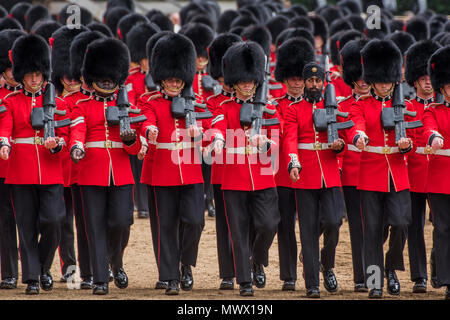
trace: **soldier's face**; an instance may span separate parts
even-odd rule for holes
[[[315,47],[316,51],[320,51],[324,43],[322,37],[318,36],[316,36],[314,37],[315,43]]]
[[[148,60],[146,57],[144,60],[143,58],[140,62],[140,64],[141,68],[145,71],[148,71],[149,69],[149,65]]]
[[[381,94],[385,94],[389,93],[392,88],[394,84],[392,83],[375,83],[374,86],[377,92]]]
[[[12,73],[12,68],[7,68],[9,69],[6,69],[3,75],[3,77],[7,82],[9,84],[15,86],[17,86],[19,83],[15,81],[15,80]]]
[[[31,72],[26,74],[25,75],[23,81],[25,88],[31,92],[33,92],[37,91],[42,88],[43,80],[43,76],[41,72]]]
[[[246,94],[244,93],[248,93],[252,92],[251,96],[252,94],[253,96],[253,90],[255,87],[255,82],[253,81],[243,81],[237,83],[237,87],[238,87],[240,92]]]
[[[288,92],[290,92],[293,94],[302,94],[305,84],[303,78],[299,77],[289,77],[291,78],[287,78],[286,81]]]
[[[61,80],[62,83],[64,87],[67,92],[75,92],[79,90],[81,86],[81,82],[74,79],[68,79],[65,75]]]
[[[313,77],[306,79],[305,84],[306,89],[307,89],[310,91],[318,91],[322,90],[323,86],[323,82],[321,79],[314,76]]]
[[[204,57],[197,57],[196,60],[196,67],[197,71],[201,71],[205,69],[208,63],[208,59]]]
[[[368,92],[370,88],[368,84],[362,79],[360,79],[355,82],[356,85],[358,85],[354,87],[358,90],[357,91],[366,93],[367,92]]]
[[[449,84],[445,84],[443,88],[442,89],[442,90],[444,94],[445,101],[450,102],[450,82]]]
[[[182,80],[178,78],[169,78],[164,80],[162,84],[165,92],[169,97],[174,97],[181,93],[181,89],[182,90],[184,86],[183,84],[184,84]]]
[[[428,75],[424,75],[417,80],[417,84],[415,86],[418,90],[422,89],[425,93],[432,93],[433,91],[433,90],[430,77]]]

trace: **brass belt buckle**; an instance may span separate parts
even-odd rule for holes
[[[43,145],[43,138],[35,136],[34,139],[34,144],[37,145]]]
[[[391,152],[391,147],[388,146],[384,146],[382,149],[382,153],[385,154],[390,154]]]
[[[104,143],[105,148],[112,148],[112,142],[108,140]]]
[[[424,154],[432,154],[433,152],[433,150],[431,146],[426,146],[424,149]]]
[[[251,154],[251,148],[248,144],[245,148],[245,154],[247,155]]]
[[[176,142],[175,145],[175,149],[177,150],[181,150],[182,148],[182,142]]]
[[[314,145],[314,150],[322,150],[322,143],[318,142],[315,142]]]

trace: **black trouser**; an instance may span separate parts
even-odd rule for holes
[[[434,234],[433,232],[434,246],[434,255],[437,280],[440,285],[445,286],[450,286],[450,195],[446,194],[442,194],[430,193],[430,204],[433,214]]]
[[[364,283],[364,275],[363,252],[363,235],[361,211],[360,194],[356,187],[350,186],[344,186],[343,189],[349,227],[351,245],[352,255],[354,282],[355,284],[360,283]]]
[[[403,252],[406,244],[408,228],[407,226],[400,227],[398,226],[390,226],[387,224],[385,224],[383,235],[383,244],[389,239],[388,245],[388,249],[385,255],[385,270],[398,270],[405,271]]]
[[[138,211],[148,212],[149,210],[147,199],[148,199],[147,194],[147,188],[145,184],[140,183],[143,164],[143,160],[139,160],[136,155],[129,155],[131,167],[135,183],[133,189],[134,205]]]
[[[334,254],[330,254],[330,250],[334,251],[337,244],[340,225],[342,224],[343,208],[342,191],[337,187],[332,188],[312,189],[296,189],[297,206],[299,218],[300,238],[302,246],[303,266],[305,277],[306,289],[319,285],[319,240],[322,228],[324,235],[324,246],[331,249],[321,251],[321,259],[324,269],[331,269],[334,265]]]
[[[41,272],[50,270],[54,255],[60,240],[60,226],[65,214],[65,210],[63,198],[63,185],[11,185],[13,206],[15,214],[19,237],[21,263],[22,271],[22,283],[26,283],[31,280],[38,281]]]
[[[211,183],[211,165],[204,162],[202,162],[202,172],[204,183],[204,188],[205,200],[208,201],[212,201],[214,198],[214,192],[213,187]]]
[[[5,178],[0,178],[0,246],[1,268],[1,275],[2,279],[13,277],[18,278],[18,255],[16,229],[16,223],[12,206],[11,201],[10,186],[4,183]]]
[[[245,191],[225,190],[224,195],[226,216],[230,230],[236,278],[237,283],[247,283],[252,281],[251,276],[250,254],[255,264],[268,265],[268,252],[275,236],[280,219],[278,208],[278,197],[276,188],[268,188],[263,190],[251,191]],[[252,249],[250,247],[249,232],[250,228],[250,221],[252,219],[256,234]]]
[[[74,245],[74,236],[73,221],[74,217],[73,210],[73,205],[71,189],[70,187],[64,187],[64,201],[65,205],[66,213],[65,217],[61,224],[61,237],[58,250],[59,252],[61,268],[61,271],[63,275],[66,273],[69,266],[76,266],[76,259]]]
[[[92,270],[89,252],[89,246],[87,237],[86,226],[84,217],[83,212],[82,197],[80,187],[76,184],[71,187],[72,192],[73,210],[75,218],[76,229],[77,237],[77,244],[78,262],[80,270],[80,277],[83,279],[92,276]]]
[[[297,280],[297,241],[295,231],[295,227],[297,210],[296,206],[295,189],[286,187],[277,187],[278,197],[278,206],[280,214],[280,222],[278,225],[278,230],[277,234],[278,242],[279,259],[280,269],[280,279],[284,281],[291,280]]]
[[[159,227],[159,223],[155,205],[155,198],[154,187],[150,185],[147,185],[147,193],[149,213],[149,216],[151,232],[153,248],[154,253],[156,262],[158,262],[159,250],[159,233],[158,235]]]
[[[157,227],[158,243],[157,261],[160,281],[166,281],[179,279],[179,267],[180,261],[187,264],[195,265],[201,233],[204,225],[204,207],[203,184],[193,184],[181,186],[154,186]],[[183,254],[181,254],[180,235],[180,224],[183,223]]]
[[[426,248],[424,234],[425,217],[426,209],[427,194],[411,192],[411,204],[412,222],[408,229],[407,237],[411,276],[411,281],[416,281],[420,279],[428,279],[427,274],[427,267]]]
[[[81,189],[89,248],[90,257],[92,266],[94,283],[107,283],[109,279],[109,270],[108,265],[111,264],[113,272],[116,274],[123,264],[123,253],[125,249],[124,245],[128,242],[129,231],[129,227],[133,222],[133,206],[132,189],[133,185],[103,187],[99,186],[80,186]]]
[[[220,278],[230,278],[235,277],[234,267],[233,262],[233,255],[229,231],[225,213],[225,208],[223,196],[223,192],[220,184],[213,184],[214,194],[216,215],[215,220],[216,230],[217,246],[219,269],[219,274]]]
[[[405,190],[395,193],[395,189],[391,180],[390,187],[391,192],[360,191],[363,217],[364,243],[364,257],[366,272],[366,280],[373,273],[367,273],[367,268],[374,266],[378,267],[380,272],[378,281],[383,288],[384,282],[383,244],[386,237],[386,226],[391,226],[390,248],[394,248],[391,254],[386,256],[386,260],[390,259],[390,261],[386,261],[386,267],[400,270],[403,254],[401,247],[401,241],[402,237],[406,236],[405,231],[411,220],[411,202],[409,190]]]

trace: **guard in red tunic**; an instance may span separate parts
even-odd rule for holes
[[[91,261],[93,272],[93,294],[107,294],[109,277],[108,267],[110,263],[113,274],[115,285],[121,289],[128,287],[128,278],[123,268],[123,256],[129,235],[129,228],[133,221],[133,204],[132,189],[134,182],[129,161],[128,154],[137,154],[141,148],[141,143],[137,136],[135,129],[128,129],[120,130],[119,125],[111,123],[113,119],[109,118],[111,107],[117,106],[118,101],[115,93],[119,87],[123,85],[128,74],[129,64],[129,53],[127,48],[120,40],[106,38],[94,41],[88,45],[82,68],[83,78],[87,85],[93,87],[95,91],[89,99],[79,100],[72,111],[70,150],[72,159],[80,164],[80,169],[78,175],[78,183],[81,188],[82,200]],[[119,90],[126,90],[123,86]]]
[[[342,172],[341,179],[349,226],[352,255],[354,288],[354,292],[368,292],[365,283],[363,259],[363,236],[359,189],[357,191],[361,151],[354,146],[351,139],[347,134],[345,137],[346,147],[342,161]],[[350,112],[352,104],[362,96],[367,95],[370,89],[369,85],[362,79],[362,68],[360,51],[368,41],[367,39],[350,40],[340,51],[340,56],[343,73],[342,76],[346,84],[352,87],[352,94],[339,102],[339,106],[343,112]],[[349,129],[346,133],[350,133]]]
[[[346,33],[342,32],[337,33],[330,39],[331,55],[330,55],[333,66],[330,70],[332,72],[331,77],[331,81],[335,88],[336,92],[336,96],[345,97],[350,96],[352,93],[351,87],[350,87],[344,82],[342,74],[342,68],[340,64],[339,52],[342,47],[340,45],[340,37]]]
[[[211,183],[213,186],[216,218],[215,216],[219,271],[219,275],[222,280],[220,287],[221,290],[228,290],[234,288],[234,279],[235,277],[231,244],[225,212],[223,193],[221,189],[225,159],[223,154],[216,154],[211,169]],[[222,119],[223,115],[217,113],[221,103],[226,100],[230,99],[233,95],[233,88],[227,86],[224,82],[222,66],[222,58],[228,48],[235,43],[241,41],[240,37],[234,34],[228,33],[223,33],[216,38],[211,44],[208,51],[209,55],[210,76],[221,83],[222,89],[221,93],[209,97],[206,102],[209,109],[214,116],[212,124]]]
[[[381,118],[382,110],[392,107],[392,96],[396,83],[401,81],[402,56],[400,51],[392,41],[374,39],[364,46],[361,52],[363,65],[363,80],[372,86],[369,96],[360,97],[351,107],[351,118],[355,124],[351,131],[349,138],[358,149],[362,150],[359,174],[358,187],[360,191],[363,224],[365,275],[367,280],[373,272],[373,268],[379,268],[379,277],[372,283],[365,283],[369,288],[369,298],[382,298],[383,274],[386,273],[389,294],[396,295],[400,294],[400,284],[394,270],[404,270],[403,261],[403,236],[411,219],[411,205],[408,174],[404,155],[412,149],[413,145],[411,138],[404,137],[396,141],[395,132],[384,127]],[[386,258],[386,265],[391,266],[391,270],[384,270],[383,257],[383,233],[385,224],[391,226],[391,234],[390,241],[397,246]],[[406,101],[407,108],[412,112],[412,105]]]
[[[44,140],[44,117],[42,113],[44,90],[44,85],[50,76],[50,50],[48,45],[42,37],[33,35],[24,35],[16,40],[12,48],[11,58],[13,67],[12,71],[14,79],[24,85],[23,91],[15,91],[2,100],[8,111],[0,115],[0,135],[1,139],[0,156],[4,161],[10,158],[5,183],[10,184],[13,206],[15,214],[19,237],[22,272],[22,282],[27,284],[26,294],[39,294],[39,280],[42,289],[48,291],[53,289],[53,281],[50,271],[53,258],[60,239],[60,225],[65,215],[65,209],[63,199],[63,178],[60,160],[58,153],[64,147],[68,132],[67,127],[56,130],[55,137],[49,136]],[[56,106],[58,110],[64,111],[65,107],[64,101],[56,97]],[[59,120],[57,114],[54,120]]]
[[[424,293],[427,289],[427,268],[426,249],[424,235],[424,230],[426,206],[427,197],[426,188],[429,155],[431,150],[423,133],[423,128],[417,128],[415,144],[417,148],[414,153],[408,154],[408,170],[410,185],[412,222],[408,229],[408,233],[407,237],[411,276],[411,281],[415,282],[413,289],[413,293]],[[411,87],[415,88],[416,96],[411,102],[416,110],[418,119],[422,121],[424,110],[435,101],[435,95],[427,69],[427,63],[432,54],[440,48],[439,44],[431,40],[419,42],[414,45],[407,51],[406,56],[405,77],[406,81]]]
[[[141,182],[153,186],[154,191],[158,231],[158,238],[154,245],[158,247],[157,256],[157,262],[160,281],[167,282],[166,295],[175,295],[179,294],[179,284],[181,279],[181,288],[187,291],[193,288],[193,280],[191,266],[195,266],[196,262],[201,232],[204,225],[204,210],[203,183],[200,154],[198,149],[201,145],[202,135],[201,128],[192,124],[186,129],[186,119],[172,113],[171,106],[175,97],[179,97],[185,87],[189,88],[194,82],[196,53],[193,43],[185,36],[178,34],[169,34],[160,38],[153,47],[150,65],[150,72],[154,81],[161,86],[161,94],[153,95],[146,99],[140,107],[148,119],[143,123],[141,134],[149,140],[149,144],[156,144],[156,149],[151,160],[148,155],[144,163]],[[191,237],[189,242],[181,241],[179,230],[181,222],[185,233]],[[145,167],[152,165],[151,172]],[[184,247],[189,243],[189,251]],[[179,243],[183,244],[182,252]],[[182,264],[180,273],[180,261]]]
[[[333,271],[334,265],[334,253],[338,240],[343,213],[343,203],[342,194],[340,189],[341,185],[337,154],[344,150],[345,144],[341,138],[336,139],[332,144],[327,143],[327,131],[318,132],[313,121],[313,114],[315,110],[324,108],[322,90],[325,73],[323,68],[314,61],[305,65],[302,74],[305,80],[304,99],[294,104],[285,114],[283,151],[291,158],[287,168],[295,189],[302,247],[302,256],[307,296],[311,298],[320,298],[319,283],[319,269],[321,263],[324,277],[324,285],[328,292],[336,292],[338,285]],[[327,250],[322,250],[319,264],[319,238],[322,230],[324,234]]]
[[[250,125],[246,122],[241,124],[240,113],[242,107],[252,103],[254,94],[258,86],[264,81],[265,55],[260,46],[256,42],[249,41],[242,43],[236,43],[227,50],[223,58],[223,66],[224,84],[235,89],[235,97],[224,101],[219,106],[213,127],[215,131],[212,137],[215,154],[222,152],[222,148],[225,144],[224,156],[226,160],[223,170],[222,187],[225,204],[225,211],[230,233],[236,278],[236,282],[240,284],[240,294],[245,297],[254,295],[252,280],[258,288],[264,288],[266,281],[263,267],[268,265],[268,252],[276,232],[277,226],[280,220],[277,203],[278,199],[270,159],[268,138],[272,138],[278,146],[278,126],[273,126],[250,137]],[[254,228],[255,240],[250,245],[249,236],[250,228]],[[274,105],[269,105],[270,112],[275,111]],[[269,116],[275,118],[276,114]]]
[[[302,73],[305,64],[313,62],[315,58],[314,49],[308,41],[300,38],[294,38],[286,41],[279,47],[277,64],[275,70],[275,76],[278,81],[285,84],[287,88],[286,96],[275,99],[277,106],[277,112],[281,121],[279,158],[276,163],[275,178],[279,200],[278,205],[281,220],[278,226],[278,246],[280,266],[280,278],[283,282],[282,291],[294,291],[297,278],[297,241],[295,233],[295,227],[297,211],[295,196],[295,189],[292,188],[292,182],[286,169],[290,161],[289,157],[284,151],[283,145],[284,141],[284,124],[287,113],[290,108],[294,108],[296,103],[300,102],[303,98],[304,81]]]
[[[18,256],[16,230],[16,224],[14,214],[11,203],[9,185],[4,183],[6,177],[8,165],[8,161],[0,160],[0,230],[1,234],[0,243],[1,271],[2,280],[0,284],[0,289],[13,289],[17,287],[18,271]],[[6,82],[0,89],[0,106],[3,105],[2,100],[8,95],[22,89],[22,84],[14,80],[11,62],[9,56],[9,51],[12,47],[15,40],[26,33],[18,30],[5,30],[0,33],[0,72]]]
[[[450,217],[449,213],[450,201],[450,186],[447,174],[450,167],[450,149],[449,145],[450,137],[450,76],[448,63],[450,60],[450,47],[448,46],[440,49],[431,56],[428,63],[428,71],[430,75],[433,89],[444,96],[444,103],[434,103],[426,109],[424,113],[423,120],[424,125],[423,132],[425,138],[432,149],[432,154],[429,159],[429,165],[426,189],[430,197],[430,204],[433,217],[434,233],[433,231],[437,284],[440,286],[446,286],[446,292],[445,299],[450,300]]]

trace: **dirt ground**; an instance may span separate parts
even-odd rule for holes
[[[94,299],[109,300],[113,299],[126,300],[159,300],[164,299],[203,300],[229,300],[242,299],[239,295],[238,286],[232,291],[218,291],[219,284],[215,228],[215,219],[205,216],[206,224],[201,239],[197,267],[193,269],[194,281],[194,289],[190,292],[179,291],[181,295],[169,297],[165,295],[163,290],[155,290],[154,285],[158,278],[155,260],[153,253],[149,219],[136,219],[131,231],[130,241],[125,253],[124,262],[124,267],[129,277],[129,288],[122,290],[116,288],[114,284],[110,283],[110,295],[100,297],[92,295],[92,290],[82,290],[68,289],[66,284],[59,283],[60,273],[60,265],[58,253],[56,254],[53,266],[51,271],[55,281],[54,289],[50,292],[41,291],[41,295],[29,297],[24,294],[25,285],[20,283],[17,290],[0,290],[0,299],[5,300],[31,299],[36,300],[42,299],[69,300],[89,300]],[[348,225],[344,220],[336,253],[336,262],[335,271],[339,284],[339,292],[332,294],[328,293],[321,284],[321,299],[352,300],[367,299],[367,293],[353,293],[352,266]],[[277,242],[276,236],[270,251],[270,258],[269,265],[266,269],[267,283],[264,289],[255,289],[255,296],[249,299],[268,300],[289,300],[306,299],[304,282],[301,276],[302,272],[300,262],[298,266],[298,279],[295,292],[281,292],[282,283],[279,278],[279,268]],[[424,294],[411,294],[413,284],[409,278],[409,268],[408,251],[406,247],[404,252],[406,271],[397,273],[401,283],[401,295],[396,297],[390,296],[385,289],[384,300],[404,300],[419,299],[424,300],[443,299],[445,288],[434,289],[428,283],[428,292]],[[431,223],[427,221],[425,231],[428,259],[432,244],[431,240],[432,228]],[[300,247],[297,224],[297,240]]]

